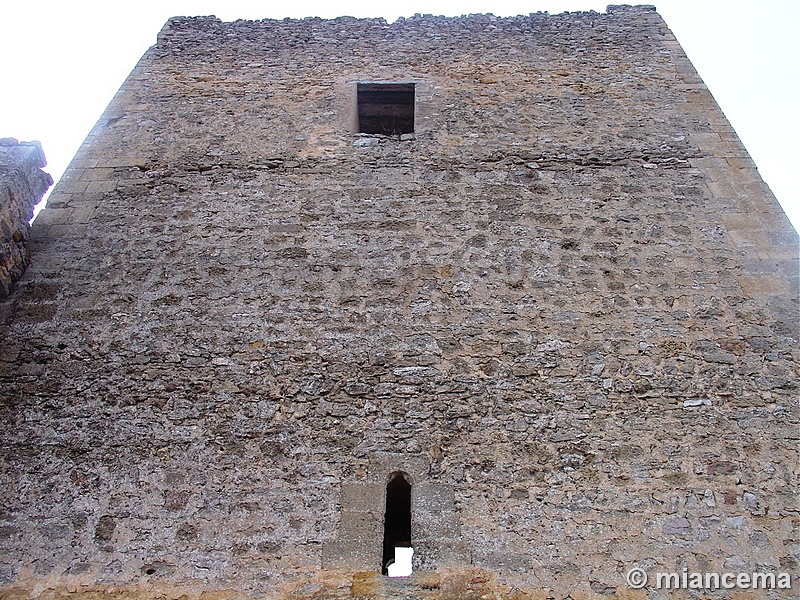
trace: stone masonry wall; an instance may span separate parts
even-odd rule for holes
[[[741,144],[663,21],[651,7],[610,7],[607,13],[451,18],[296,20],[224,23],[212,17],[171,19],[127,80],[79,152],[32,229],[35,259],[12,297],[0,305],[0,598],[401,598],[666,598],[669,591],[627,587],[625,571],[791,572],[795,590],[753,590],[737,598],[797,595],[798,239]],[[416,83],[415,133],[402,138],[354,133],[356,82]],[[383,494],[394,471],[405,471],[411,482],[415,577],[393,581],[380,576]]]
[[[28,245],[30,228],[29,223],[33,216],[33,209],[53,182],[52,177],[40,170],[47,165],[39,143],[21,143],[11,138],[2,138],[0,142],[0,300],[4,299],[12,292],[17,281],[24,271],[30,260]]]

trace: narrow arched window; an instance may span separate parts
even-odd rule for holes
[[[411,559],[413,552],[411,537],[411,484],[404,473],[399,472],[392,474],[386,489],[386,507],[384,521],[384,530],[382,574],[392,576],[406,576],[411,574]]]

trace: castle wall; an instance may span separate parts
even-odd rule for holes
[[[41,148],[37,143],[21,143],[11,138],[0,139],[0,300],[5,298],[12,292],[17,281],[29,263],[30,255],[28,248],[28,243],[30,228],[29,223],[33,216],[33,209],[53,182],[52,178],[41,170],[46,164]]]
[[[627,569],[797,572],[796,490],[798,238],[739,141],[661,18],[649,7],[611,7],[608,13],[453,18],[417,17],[392,23],[346,18],[223,23],[213,18],[172,18],[137,66],[86,141],[33,227],[33,262],[14,295],[0,306],[1,438],[0,593],[47,597],[71,593],[190,597],[228,589],[218,597],[394,597],[467,598],[490,592],[517,598],[637,597],[624,582]],[[404,583],[379,577],[383,497],[388,476],[398,470],[410,475],[416,578]],[[355,84],[363,80],[416,83],[415,133],[400,137],[354,134]]]

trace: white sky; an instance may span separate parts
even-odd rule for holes
[[[107,0],[0,0],[0,137],[41,141],[49,162],[48,170],[57,181],[82,141],[142,54],[154,43],[158,32],[169,16],[214,14],[224,20],[319,16],[329,18],[344,15],[385,18],[389,21],[416,13],[454,15],[491,12],[499,17],[541,11],[556,13],[579,10],[605,11],[608,1],[588,0],[426,0],[411,0],[389,5],[359,0],[295,0],[288,2],[245,0],[135,0],[131,2]],[[800,0],[656,0],[656,5],[731,122],[797,230],[800,229],[800,38],[796,29],[800,19]]]

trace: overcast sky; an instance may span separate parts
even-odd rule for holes
[[[82,141],[142,54],[154,43],[158,32],[169,16],[213,14],[224,20],[319,16],[329,18],[344,15],[385,18],[389,21],[416,13],[452,15],[490,12],[500,17],[539,11],[554,13],[579,10],[605,11],[608,1],[580,0],[464,0],[459,2],[407,0],[394,4],[347,0],[336,1],[298,0],[287,2],[244,0],[141,0],[130,2],[79,0],[0,0],[0,137],[41,141],[49,162],[48,171],[58,180]],[[795,30],[800,22],[800,0],[661,0],[656,5],[729,119],[796,228],[800,229],[800,62],[800,37]]]

